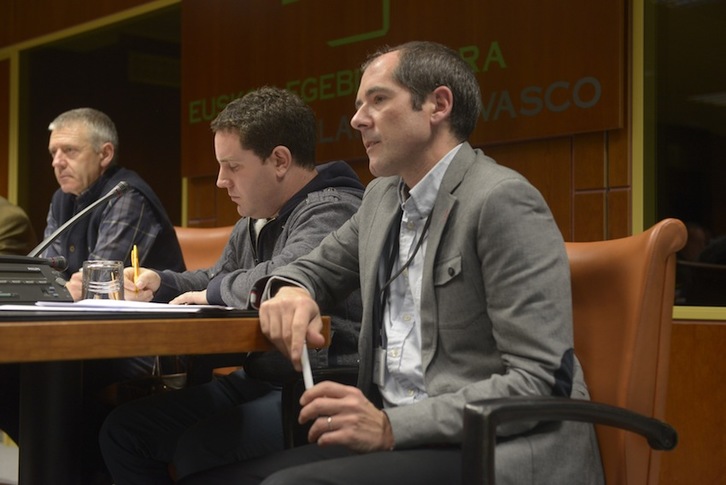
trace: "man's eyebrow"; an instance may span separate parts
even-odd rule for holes
[[[382,92],[387,93],[391,90],[382,86],[373,86],[365,91],[363,98],[367,98],[377,93]],[[357,98],[355,104],[356,109],[360,108],[363,103],[363,101]]]

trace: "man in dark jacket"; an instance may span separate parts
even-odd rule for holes
[[[172,224],[164,208],[151,187],[134,172],[117,165],[118,136],[114,122],[105,114],[92,108],[78,108],[63,113],[50,123],[49,150],[55,175],[60,186],[53,196],[47,218],[45,238],[82,210],[109,192],[118,182],[126,181],[131,189],[93,211],[90,216],[80,220],[67,232],[59,237],[44,253],[45,257],[64,256],[69,264],[65,274],[71,278],[67,287],[76,301],[81,297],[81,275],[79,271],[85,260],[94,259],[119,260],[129,264],[131,251],[136,244],[142,264],[152,268],[182,271],[185,269],[180,247]]]
[[[341,161],[315,167],[316,122],[312,110],[294,94],[278,88],[261,88],[229,104],[212,123],[219,170],[217,185],[227,191],[242,218],[237,224],[223,253],[212,269],[182,272],[142,270],[134,285],[133,278],[125,278],[127,298],[189,304],[209,303],[245,307],[252,283],[314,249],[326,235],[338,228],[356,212],[361,202],[364,187],[353,171]],[[206,384],[130,402],[116,409],[105,422],[100,437],[102,453],[117,485],[172,484],[167,465],[172,463],[178,478],[217,465],[266,454],[283,448],[280,385],[294,371],[288,360],[277,352],[251,354],[244,359],[244,369]],[[336,306],[324,309],[332,320],[331,348],[311,353],[311,366],[316,367],[357,365],[357,339],[361,316],[360,295],[356,292]]]
[[[174,228],[159,199],[149,185],[136,173],[117,165],[119,139],[115,124],[105,113],[91,108],[78,108],[61,113],[49,125],[50,134],[48,147],[59,188],[53,195],[48,214],[44,237],[48,237],[60,226],[113,189],[119,182],[125,181],[130,188],[73,225],[71,229],[59,236],[43,253],[44,257],[64,256],[68,264],[65,275],[71,278],[66,285],[75,301],[81,298],[82,276],[81,271],[83,262],[90,259],[119,260],[129,264],[132,249],[136,245],[143,264],[153,268],[183,271],[185,266]],[[95,361],[84,368],[84,386],[89,390],[100,389],[115,382],[150,375],[154,361],[150,356],[124,359],[110,359]]]
[[[119,182],[124,181],[130,186],[129,190],[96,209],[53,242],[43,253],[44,257],[63,256],[69,264],[65,274],[69,279],[67,287],[75,300],[81,299],[81,271],[84,260],[95,259],[121,260],[129,264],[131,250],[136,244],[143,263],[150,267],[183,271],[185,266],[174,228],[164,208],[152,189],[138,174],[117,164],[119,140],[115,124],[106,114],[91,108],[79,108],[62,113],[51,122],[48,150],[52,158],[52,166],[60,188],[52,196],[44,237],[50,236],[60,226],[113,189]],[[96,483],[105,472],[97,441],[98,431],[109,409],[109,404],[99,397],[110,384],[151,376],[154,360],[150,355],[132,358],[85,361],[83,368],[84,401],[82,439],[82,483]],[[0,399],[3,403],[0,424],[14,439],[18,440],[18,368],[13,365],[0,366]]]

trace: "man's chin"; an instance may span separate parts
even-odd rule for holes
[[[369,170],[373,176],[378,177],[384,177],[388,176],[393,175],[382,163],[379,158],[369,159]]]
[[[371,174],[375,177],[379,177],[378,170],[375,168],[377,167],[376,160],[377,159],[371,158],[369,156],[369,170]]]
[[[76,196],[80,194],[80,193],[75,186],[64,185],[60,185],[60,187],[61,191],[67,194],[76,195]]]

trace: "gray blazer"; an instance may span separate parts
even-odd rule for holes
[[[465,142],[452,161],[444,177],[434,206],[424,263],[421,302],[422,357],[428,400],[387,410],[398,449],[433,444],[461,444],[464,404],[471,400],[518,395],[570,395],[574,398],[589,398],[579,364],[573,354],[572,311],[568,260],[560,233],[541,194],[521,175],[498,164]],[[296,280],[305,286],[319,303],[340,299],[360,285],[364,309],[359,344],[361,362],[358,386],[370,396],[376,395],[372,379],[372,313],[378,269],[387,233],[398,207],[398,177],[378,178],[369,184],[359,211],[337,231],[326,238],[313,252],[276,273]],[[593,427],[579,423],[530,425],[498,429],[502,438],[497,450],[497,483],[602,483],[602,474]]]

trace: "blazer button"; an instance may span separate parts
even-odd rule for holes
[[[448,270],[448,274],[453,277],[455,274],[455,269],[453,267],[449,267]]]
[[[69,251],[72,253],[75,252],[75,245],[71,244],[69,247]]]

